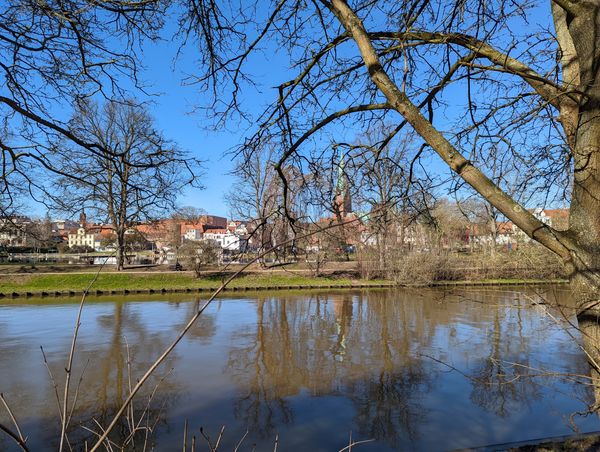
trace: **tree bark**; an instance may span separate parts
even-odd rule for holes
[[[570,132],[574,137],[570,142],[574,164],[574,183],[570,209],[569,232],[579,246],[575,253],[575,268],[570,277],[571,290],[576,301],[578,324],[583,336],[584,346],[591,365],[597,404],[600,404],[600,219],[600,32],[600,8],[596,3],[585,2],[578,4],[579,12],[568,18],[554,6],[557,35],[562,52],[563,77],[567,83],[574,84],[583,95],[575,111],[579,115],[568,122],[573,123],[574,132],[563,123],[568,136]]]
[[[126,246],[124,230],[121,227],[117,232],[117,250],[116,252],[117,270],[121,272],[124,268],[126,250]]]

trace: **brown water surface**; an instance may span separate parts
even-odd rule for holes
[[[221,450],[232,450],[248,429],[242,450],[271,450],[278,437],[278,451],[336,451],[348,444],[350,432],[355,440],[374,439],[372,443],[357,446],[356,451],[411,450],[448,450],[569,434],[573,432],[569,417],[592,403],[589,388],[567,375],[588,373],[585,358],[576,343],[577,334],[560,318],[571,311],[534,303],[543,299],[569,306],[568,294],[561,288],[542,289],[443,289],[260,293],[216,300],[136,400],[133,418],[140,419],[147,405],[153,431],[151,441],[159,451],[181,450],[184,420],[188,419],[190,434],[200,438],[199,426],[214,440],[220,427],[225,426]],[[78,449],[92,435],[80,425],[95,429],[95,422],[106,425],[112,412],[127,394],[130,378],[133,384],[202,303],[190,294],[144,298],[126,297],[89,300],[85,307],[76,357],[74,388],[82,376],[70,439]],[[0,302],[0,390],[12,406],[32,450],[56,450],[59,425],[56,396],[39,347],[43,346],[52,374],[61,388],[77,307],[73,298]],[[574,424],[582,431],[600,430],[597,416],[573,416]],[[0,433],[0,450],[17,450],[7,438]],[[127,424],[121,423],[114,439],[127,437]],[[11,425],[5,412],[0,412],[0,423]],[[147,397],[157,388],[150,404]]]

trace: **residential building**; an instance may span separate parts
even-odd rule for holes
[[[203,234],[202,240],[212,240],[217,244],[224,250],[238,252],[244,249],[244,239],[239,236],[234,234],[226,229],[216,229],[214,230],[210,230]]]
[[[22,216],[15,216],[8,218],[0,219],[0,245],[7,246],[27,246],[27,234],[29,226],[33,223],[31,221],[28,217]]]
[[[100,247],[100,241],[95,233],[88,233],[85,228],[82,226],[77,229],[75,233],[68,234],[68,243],[69,247],[82,246],[86,246],[95,249]]]

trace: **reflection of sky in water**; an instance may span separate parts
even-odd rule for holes
[[[445,293],[440,290],[353,292],[303,295],[280,293],[277,299],[260,294],[251,298],[221,299],[213,304],[159,372],[159,377],[173,371],[159,388],[156,404],[164,404],[166,417],[158,432],[158,450],[180,450],[183,420],[214,434],[225,424],[224,450],[230,450],[249,428],[246,444],[270,450],[277,434],[281,450],[337,450],[347,444],[350,431],[355,440],[374,438],[378,441],[360,446],[357,450],[442,450],[569,434],[568,415],[585,408],[590,396],[583,388],[556,378],[527,378],[528,368],[575,373],[586,372],[585,360],[575,343],[544,312],[544,307],[528,307],[528,300],[514,291],[486,289]],[[77,377],[87,362],[77,415],[86,420],[101,407],[110,410],[126,393],[126,353],[129,346],[134,379],[168,344],[202,302],[183,296],[156,296],[152,302],[89,301],[84,311],[75,371]],[[56,404],[39,347],[43,345],[55,375],[61,378],[78,305],[52,301],[0,304],[0,389],[12,404],[35,450],[56,448],[48,439],[57,425]],[[596,417],[576,418],[582,432],[599,429]],[[0,439],[0,449],[8,448],[8,441]],[[147,395],[160,378],[155,378],[147,389]],[[8,422],[4,413],[0,414],[0,422]]]

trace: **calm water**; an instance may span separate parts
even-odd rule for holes
[[[244,451],[257,444],[257,450],[272,450],[276,436],[281,451],[336,451],[348,444],[348,438],[376,440],[352,450],[363,451],[402,450],[450,450],[573,433],[568,417],[591,403],[591,392],[581,384],[544,373],[588,373],[585,358],[567,331],[546,313],[547,308],[530,302],[539,295],[530,290],[487,289],[483,290],[396,290],[261,294],[216,300],[136,401],[134,416],[139,417],[148,403],[156,450],[180,450],[184,420],[188,419],[190,431],[198,437],[201,425],[213,439],[224,424],[223,450],[231,450],[248,429]],[[92,418],[105,424],[112,410],[126,395],[129,376],[135,381],[199,306],[201,300],[188,295],[141,300],[133,298],[90,300],[85,308],[76,358],[75,383],[83,372],[72,436],[74,442],[90,436],[77,423],[92,427]],[[11,404],[33,450],[55,450],[58,421],[56,397],[39,346],[43,347],[54,377],[61,383],[77,307],[73,300],[50,300],[34,302],[1,302],[0,307],[0,390]],[[582,432],[600,430],[597,416],[573,417]],[[544,296],[568,304],[567,295],[557,289],[546,289]],[[0,451],[13,447],[0,433]],[[10,424],[5,413],[0,411],[0,423]],[[159,385],[149,405],[148,395]]]

